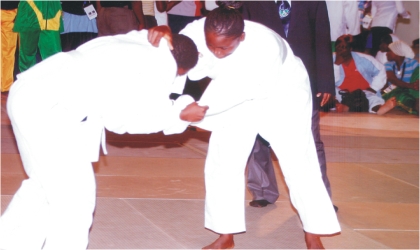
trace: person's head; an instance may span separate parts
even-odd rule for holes
[[[242,5],[242,2],[236,1],[215,1],[219,7],[211,11],[207,16],[205,22],[205,37],[207,46],[212,53],[218,58],[223,58],[228,56],[234,52],[241,42],[245,39],[244,26],[244,19],[239,9]]]
[[[178,71],[177,72],[178,75],[184,75],[197,64],[198,60],[198,50],[194,42],[188,37],[184,35],[176,34],[172,34],[172,38],[173,50],[171,50],[177,64]]]
[[[339,57],[346,58],[351,57],[351,47],[353,40],[353,36],[351,35],[343,35],[336,39],[335,46],[336,56]]]
[[[388,50],[388,48],[389,44],[393,42],[393,37],[392,39],[391,35],[387,34],[388,35],[383,36],[380,40],[379,50],[382,52],[387,52]]]
[[[389,50],[386,55],[389,62],[390,61],[400,61],[404,60],[405,57],[410,58],[414,58],[414,53],[410,46],[404,42],[400,40],[389,44],[389,47],[388,45]]]

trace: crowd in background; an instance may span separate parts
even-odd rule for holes
[[[134,30],[148,29],[157,25],[169,25],[173,33],[177,33],[189,23],[202,17],[209,11],[216,7],[215,1],[1,1],[2,16],[2,74],[1,93],[7,93],[17,74],[24,71],[44,59],[60,51],[69,51],[98,36],[121,34]],[[408,79],[407,85],[387,79],[379,84],[384,84],[378,89],[373,88],[379,98],[391,98],[389,92],[396,87],[410,89],[410,96],[414,96],[407,105],[397,98],[395,106],[399,106],[411,113],[416,114],[418,110],[418,71],[418,64],[408,59],[419,60],[419,39],[414,40],[410,46],[414,52],[397,56],[402,56],[409,61],[402,65],[390,62],[386,55],[390,50],[388,45],[394,42],[404,43],[395,36],[396,23],[398,18],[410,19],[410,12],[405,9],[401,1],[345,0],[341,1],[326,1],[330,25],[331,42],[332,53],[336,48],[335,43],[340,36],[348,34],[352,36],[349,44],[351,52],[357,56],[361,53],[376,58],[364,57],[376,65],[377,60],[384,65],[392,63],[387,68],[397,74],[405,73],[398,80]],[[335,110],[339,111],[358,110],[355,108],[343,106],[341,93],[347,94],[347,100],[351,99],[341,84],[344,79],[342,65],[335,64],[335,70],[336,98],[323,107],[323,111]],[[186,88],[195,99],[199,98],[208,81],[204,81],[203,85],[188,81]],[[371,88],[372,80],[367,79],[368,85],[364,86]],[[383,74],[382,69],[378,65],[377,70]],[[406,69],[406,64],[410,64],[410,70]],[[274,1],[278,2],[292,2],[290,1]],[[417,104],[412,105],[413,99]],[[384,77],[375,75],[370,77]],[[401,72],[400,66],[405,69]]]

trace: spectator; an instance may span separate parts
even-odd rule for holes
[[[383,95],[383,99],[389,100],[396,97],[396,106],[412,114],[419,114],[419,65],[418,61],[414,59],[414,53],[409,45],[400,40],[392,43],[389,46],[389,50],[387,53],[388,62],[385,64],[388,83],[390,84]]]
[[[134,1],[132,2],[133,10],[139,22],[139,26],[138,30],[144,29],[148,29],[157,26],[157,20],[155,16],[155,8],[159,11],[157,12],[162,12],[166,11],[166,2],[160,1]]]
[[[389,35],[386,35],[381,38],[381,42],[379,46],[379,50],[375,58],[376,59],[383,64],[384,64],[388,61],[387,58],[386,53],[387,53],[389,49],[388,48],[389,44],[393,42],[398,41],[399,39],[398,37],[392,34],[387,34]]]
[[[153,1],[155,2],[154,7],[155,16],[157,23],[157,25],[168,25],[168,20],[167,11],[167,1],[165,0],[163,1]],[[158,7],[159,5],[159,9]]]
[[[401,15],[402,18],[407,19],[411,18],[410,12],[406,11],[401,0],[389,1],[382,1],[372,0],[372,7],[371,11],[373,20],[371,26],[372,40],[372,44],[371,55],[375,57],[379,49],[379,45],[382,37],[388,34],[394,33],[396,24],[397,16]]]
[[[395,98],[391,98],[387,102],[378,94],[386,82],[386,78],[385,67],[372,56],[357,52],[351,52],[352,35],[343,35],[337,39],[336,46],[336,53],[334,61],[336,84],[336,97],[337,101],[336,108],[338,112],[358,111],[359,112],[367,111],[381,115],[385,114],[395,106]],[[365,109],[363,108],[365,99],[367,99]]]
[[[415,56],[414,59],[417,59],[415,60],[419,61],[419,39],[416,39],[412,41],[412,48],[414,52]]]
[[[14,80],[15,53],[17,44],[17,33],[13,31],[14,22],[16,17],[19,1],[3,1],[1,4],[1,43],[2,47],[1,56],[1,92],[3,93],[8,92]]]
[[[63,30],[62,10],[60,1],[54,0],[49,1],[21,1],[19,5],[13,31],[18,32],[19,34],[19,69],[21,73],[36,64],[36,58],[37,50],[39,47],[40,55],[43,60],[50,56],[62,51],[60,36],[60,34]]]
[[[339,36],[346,34],[355,35],[360,34],[360,14],[358,10],[358,5],[357,1],[353,0],[342,0],[338,1],[326,1],[327,6],[330,25],[330,29],[332,46],[332,50],[335,51],[335,42]]]
[[[75,49],[82,44],[98,36],[98,32],[96,20],[97,13],[96,12],[96,1],[62,1],[64,29],[60,36],[61,36],[62,50],[66,52]],[[85,12],[85,8],[89,6],[94,9],[87,9],[91,14]]]
[[[321,139],[319,123],[319,108],[327,103],[329,99],[334,99],[335,88],[334,87],[334,80],[333,63],[331,55],[331,47],[329,23],[327,7],[324,1],[310,1],[306,2],[298,1],[291,1],[288,19],[285,15],[280,16],[278,11],[282,4],[289,3],[286,1],[278,1],[278,7],[274,1],[245,1],[243,4],[243,12],[244,18],[263,24],[275,31],[288,42],[295,55],[301,58],[309,75],[311,86],[313,105],[312,123],[311,127],[317,150],[318,158],[324,184],[331,198],[331,189],[329,180],[327,176],[325,151],[324,150],[324,145]],[[248,163],[248,188],[253,195],[253,200],[250,205],[256,207],[263,207],[270,203],[274,203],[279,195],[271,159],[270,149],[258,138]]]
[[[133,1],[97,1],[97,10],[98,14],[97,21],[98,32],[98,36],[103,36],[121,34],[125,34],[133,30],[138,30],[143,26],[140,26],[138,17],[136,17],[136,13],[141,11],[138,9],[142,7],[141,2]],[[132,8],[136,8],[135,12]]]
[[[180,1],[171,1],[167,2],[168,23],[173,33],[177,33],[181,30],[189,23],[202,17],[201,11],[204,7],[202,2],[196,0],[192,1],[188,0],[182,0]]]

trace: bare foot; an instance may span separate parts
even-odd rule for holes
[[[379,109],[377,112],[378,115],[382,115],[386,113],[392,109],[396,106],[396,98],[394,97],[392,97],[386,101]]]
[[[320,236],[313,234],[305,232],[305,241],[308,249],[324,249],[324,247],[320,239]]]
[[[221,234],[219,238],[208,246],[203,247],[203,249],[230,249],[234,248],[234,245],[233,234]]]
[[[339,112],[349,112],[349,107],[343,104],[339,103],[337,103],[336,106],[336,111]]]

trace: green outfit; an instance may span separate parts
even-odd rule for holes
[[[36,57],[37,49],[39,48],[42,60],[54,54],[62,51],[61,45],[60,34],[63,30],[62,10],[60,1],[34,1],[21,1],[18,7],[18,10],[13,31],[18,32],[20,37],[19,50],[19,69],[22,72],[36,64]]]
[[[397,105],[397,107],[399,107],[408,112],[411,114],[417,114],[417,113],[413,108],[416,103],[416,99],[420,98],[419,97],[419,91],[417,90],[404,88],[396,87],[395,89],[388,93],[382,95],[383,99],[387,100],[391,98],[392,97],[396,97]],[[410,83],[412,83],[419,79],[419,67],[417,67],[414,71],[410,79]]]

